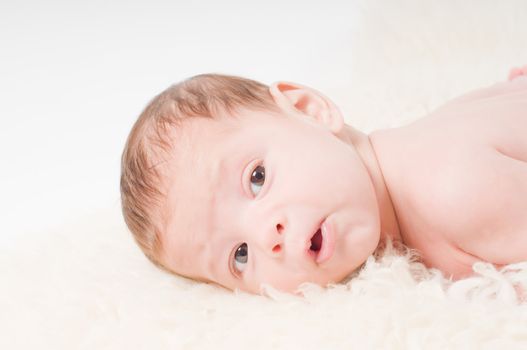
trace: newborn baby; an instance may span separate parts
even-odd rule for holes
[[[318,91],[295,83],[277,82],[269,86],[239,77],[211,74],[199,75],[172,86],[154,98],[144,110],[131,130],[122,157],[121,194],[124,219],[141,249],[152,262],[168,272],[234,289],[260,293],[262,282],[291,293],[304,281],[324,285],[341,281],[357,269],[387,239],[398,241],[417,251],[425,264],[457,279],[470,275],[473,262],[486,261],[499,266],[527,259],[527,73],[526,68],[512,70],[508,81],[454,99],[424,118],[402,127],[374,131],[367,135],[344,123],[343,115],[332,101]]]

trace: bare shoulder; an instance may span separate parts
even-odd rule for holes
[[[414,128],[416,146],[410,148],[412,162],[406,164],[414,171],[407,178],[412,195],[410,208],[415,215],[410,221],[422,230],[428,231],[426,240],[445,244],[445,249],[459,250],[475,258],[499,264],[504,264],[527,260],[527,137],[527,117],[505,103],[499,103],[494,107],[489,104],[472,109],[463,109],[466,114],[433,120]]]
[[[451,240],[457,244],[462,250],[488,261],[500,264],[505,264],[520,261],[527,259],[527,163],[515,157],[511,157],[492,147],[489,147],[474,156],[480,158],[479,163],[467,161],[468,165],[464,167],[464,173],[459,175],[459,179],[453,187],[457,189],[457,194],[448,200],[458,202],[458,211],[454,216],[453,224],[449,233]]]
[[[466,155],[464,171],[459,180],[460,193],[466,188],[465,194],[457,199],[466,207],[469,206],[470,219],[465,219],[468,229],[464,234],[450,232],[452,239],[461,249],[482,259],[499,264],[505,264],[527,260],[527,89],[508,95],[504,95],[485,101],[474,107],[475,113],[464,122],[467,130],[473,130],[477,137],[473,137],[473,152]],[[527,78],[521,81],[527,82]]]
[[[411,197],[406,211],[401,217],[404,221],[407,243],[421,252],[426,263],[458,277],[465,276],[471,272],[471,265],[478,260],[488,261],[498,265],[527,261],[527,163],[509,157],[489,146],[469,149],[450,159],[438,159],[434,174],[430,174],[431,168],[420,171],[421,179],[415,176],[411,179],[416,186],[410,191]]]
[[[470,99],[452,101],[428,116],[406,126],[386,133],[384,149],[390,149],[379,156],[402,229],[406,232],[407,244],[428,254],[430,264],[457,274],[469,271],[471,263],[480,259],[502,265],[527,259],[527,79],[523,79],[520,84],[505,83],[496,91],[488,90],[473,94]]]

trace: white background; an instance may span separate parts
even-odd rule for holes
[[[251,3],[244,1],[47,1],[2,1],[0,5],[0,200],[1,244],[11,244],[13,236],[44,232],[49,228],[74,220],[96,209],[119,205],[120,156],[129,131],[142,109],[153,96],[172,84],[196,74],[211,72],[242,75],[268,84],[276,80],[289,80],[313,86],[325,93],[341,106],[346,102],[345,90],[351,83],[349,65],[351,53],[347,44],[353,19],[346,1],[307,2],[303,1],[264,1]]]

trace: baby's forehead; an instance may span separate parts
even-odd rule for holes
[[[170,141],[170,146],[163,171],[168,184],[171,188],[177,183],[182,187],[192,186],[202,178],[195,175],[206,173],[211,170],[210,168],[222,158],[233,156],[237,153],[243,151],[253,139],[249,137],[243,140],[243,146],[239,141],[239,136],[247,135],[250,129],[259,128],[253,122],[254,112],[239,111],[236,115],[222,115],[215,117],[192,117],[177,125],[172,126],[168,133],[168,137]]]
[[[196,182],[204,180],[199,175],[207,172],[214,161],[222,156],[220,151],[224,149],[225,141],[231,139],[234,133],[240,130],[237,121],[226,118],[217,118],[196,117],[187,120],[182,124],[173,127],[169,136],[171,145],[164,165],[163,174],[164,179],[170,188],[177,184],[183,189],[194,186]]]
[[[230,115],[224,114],[214,117],[194,117],[188,118],[181,123],[172,127],[169,131],[169,138],[172,145],[172,155],[175,156],[198,154],[204,147],[209,151],[216,148],[219,143],[231,138],[238,133],[244,133],[254,126],[254,118],[248,114],[239,114],[242,112]]]
[[[238,130],[242,128],[242,124],[238,118],[229,116],[222,115],[217,117],[193,117],[185,119],[183,122],[171,129],[171,135],[174,145],[177,146],[183,147],[190,143],[194,144],[202,140],[207,140],[214,138],[221,137]]]
[[[174,172],[199,170],[195,167],[206,166],[219,158],[232,157],[258,146],[258,139],[269,138],[269,133],[262,134],[260,130],[272,128],[277,125],[290,129],[292,125],[280,125],[284,120],[285,116],[270,112],[262,111],[249,111],[241,110],[231,115],[223,114],[216,117],[196,117],[190,118],[184,123],[173,128],[171,136],[172,147],[169,161],[174,165]]]
[[[247,148],[256,139],[249,137],[263,127],[263,123],[267,126],[279,123],[285,117],[274,112],[240,109],[234,112],[224,112],[212,117],[208,116],[190,117],[171,127],[168,135],[171,145],[169,155],[172,174],[186,170],[196,170],[196,167],[206,165],[217,158],[227,156],[221,152],[237,153]]]

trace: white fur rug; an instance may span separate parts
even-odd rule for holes
[[[475,277],[453,283],[443,278],[439,271],[429,271],[405,258],[390,254],[378,261],[371,258],[360,273],[347,283],[323,289],[307,284],[304,289],[305,297],[287,295],[268,289],[265,297],[232,292],[165,274],[151,265],[135,245],[122,220],[118,202],[79,221],[67,222],[59,229],[44,233],[36,238],[20,238],[15,245],[0,249],[0,272],[2,279],[0,298],[0,349],[184,349],[204,348],[221,349],[527,349],[527,303],[518,301],[514,285],[527,289],[527,262],[498,271],[486,264],[475,264]],[[400,125],[416,118],[455,95],[505,78],[511,65],[527,64],[527,1],[387,1],[354,1],[353,29],[349,34],[349,47],[342,50],[353,50],[351,91],[323,91],[338,103],[349,118],[347,122],[365,130]]]

